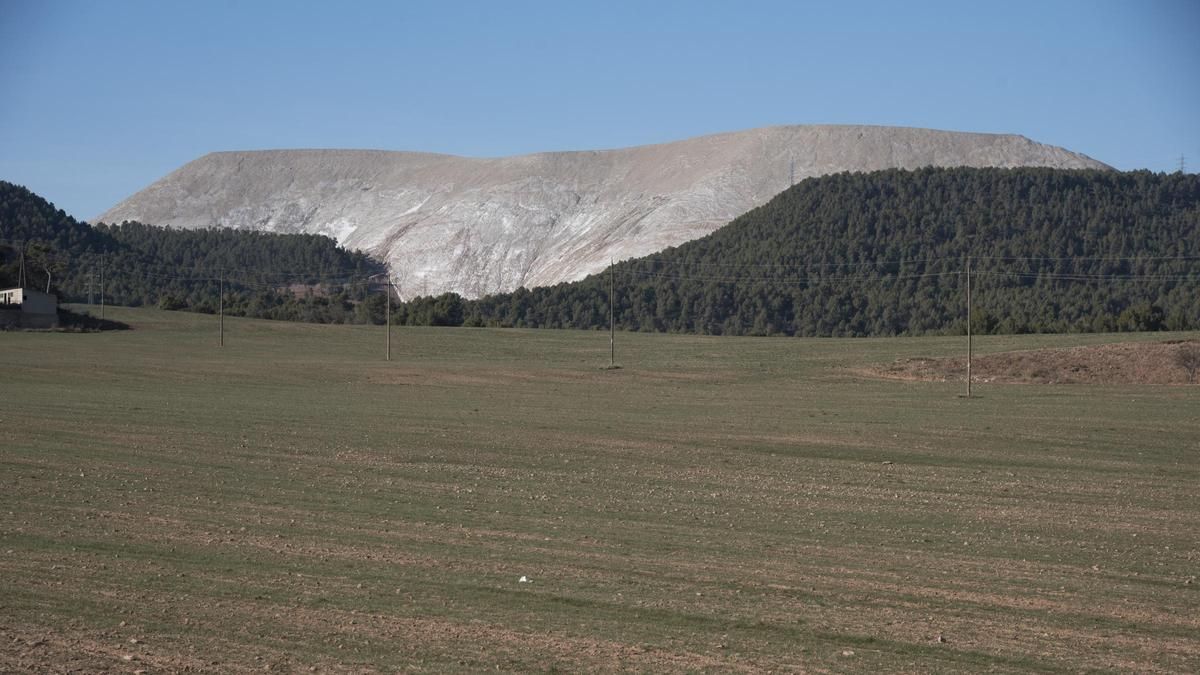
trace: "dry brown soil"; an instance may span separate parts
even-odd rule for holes
[[[973,380],[977,382],[1012,384],[1126,384],[1185,385],[1191,383],[1187,370],[1178,363],[1177,356],[1182,349],[1200,349],[1200,340],[1172,340],[1163,342],[1123,343],[1008,352],[978,356],[972,359]],[[942,358],[916,358],[900,359],[890,364],[867,370],[869,374],[892,379],[945,382],[966,379],[966,357]],[[1200,381],[1200,372],[1195,380]]]

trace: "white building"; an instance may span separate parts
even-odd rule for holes
[[[26,288],[0,289],[0,324],[27,327],[51,327],[57,322],[57,296]]]

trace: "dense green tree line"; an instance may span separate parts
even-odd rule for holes
[[[702,239],[614,266],[617,326],[626,330],[755,335],[852,336],[941,333],[965,331],[965,265],[972,258],[974,294],[973,328],[981,332],[1035,332],[1200,329],[1200,179],[1196,175],[1038,169],[930,169],[834,175],[806,180]],[[501,294],[461,303],[464,325],[587,328],[607,327],[608,272],[574,283]],[[409,309],[399,308],[406,321],[421,320]]]
[[[1131,172],[961,168],[834,175],[806,180],[706,237],[644,258],[618,263],[613,270],[577,282],[465,300],[454,294],[418,298],[392,306],[396,324],[540,327],[592,329],[608,326],[609,282],[615,282],[615,316],[621,330],[767,335],[887,335],[959,332],[965,329],[965,267],[972,260],[973,328],[979,332],[1036,332],[1200,329],[1200,179],[1196,175]],[[328,322],[384,322],[386,298],[360,281],[384,268],[363,254],[346,252],[326,237],[223,230],[174,230],[133,223],[93,228],[72,219],[23,188],[0,182],[0,283],[12,284],[16,277],[16,251],[4,242],[34,241],[26,251],[32,286],[40,285],[48,269],[56,290],[67,300],[84,301],[104,250],[108,302],[212,312],[217,308],[217,274],[227,275],[226,312],[264,318]]]
[[[385,271],[385,266],[362,253],[340,249],[334,240],[321,235],[268,233],[217,228],[193,230],[164,228],[133,222],[93,227],[76,220],[23,187],[0,181],[0,285],[7,287],[18,283],[20,251],[24,251],[27,285],[42,289],[46,283],[66,302],[99,302],[100,278],[102,270],[106,303],[122,305],[148,305],[205,312],[217,311],[221,278],[225,279],[225,311],[233,315],[321,322],[382,322],[386,299],[376,292],[373,297],[363,279]]]

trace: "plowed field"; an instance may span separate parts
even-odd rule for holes
[[[225,347],[218,348],[214,316],[110,309],[135,330],[109,334],[0,334],[0,671],[57,672],[427,671],[800,671],[819,672],[1200,671],[1200,387],[1117,384],[1022,386],[979,382],[974,399],[959,398],[962,383],[884,379],[854,374],[905,359],[951,357],[962,348],[958,339],[802,340],[618,334],[617,369],[607,370],[608,335],[590,332],[396,328],[391,362],[383,361],[383,327],[316,326],[226,319]],[[1195,339],[1196,335],[1150,336],[1033,336],[980,339],[980,353],[1062,349],[1107,342]]]

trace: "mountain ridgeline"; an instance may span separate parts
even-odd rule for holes
[[[0,181],[0,286],[15,286],[19,282],[22,248],[24,252],[26,285],[45,291],[46,285],[65,302],[98,302],[102,281],[106,303],[132,306],[147,305],[204,312],[216,312],[223,278],[227,314],[322,322],[368,322],[363,313],[383,301],[362,302],[370,296],[364,279],[385,272],[383,264],[361,253],[343,250],[330,237],[308,234],[276,234],[215,228],[179,230],[131,222],[93,227],[71,217],[24,187]]]
[[[98,222],[136,221],[185,229],[220,227],[277,232],[328,234],[348,248],[361,249],[387,262],[400,298],[451,292],[468,298],[580,280],[607,267],[611,261],[648,255],[707,235],[802,179],[841,172],[927,167],[1039,167],[1069,169],[1108,169],[1106,165],[1080,154],[1015,135],[966,133],[896,127],[818,125],[771,127],[703,136],[667,143],[611,150],[540,153],[513,157],[475,158],[407,152],[356,150],[276,150],[213,152],[189,163],[128,198],[98,217]]]
[[[1200,329],[1200,176],[1092,170],[931,168],[832,175],[805,180],[708,236],[650,256],[618,263],[612,270],[577,282],[489,296],[471,302],[450,296],[417,299],[397,309],[400,322],[591,329],[608,327],[608,286],[614,285],[616,327],[625,330],[744,335],[877,336],[964,332],[966,272],[969,258],[973,288],[972,327],[980,333]]]

